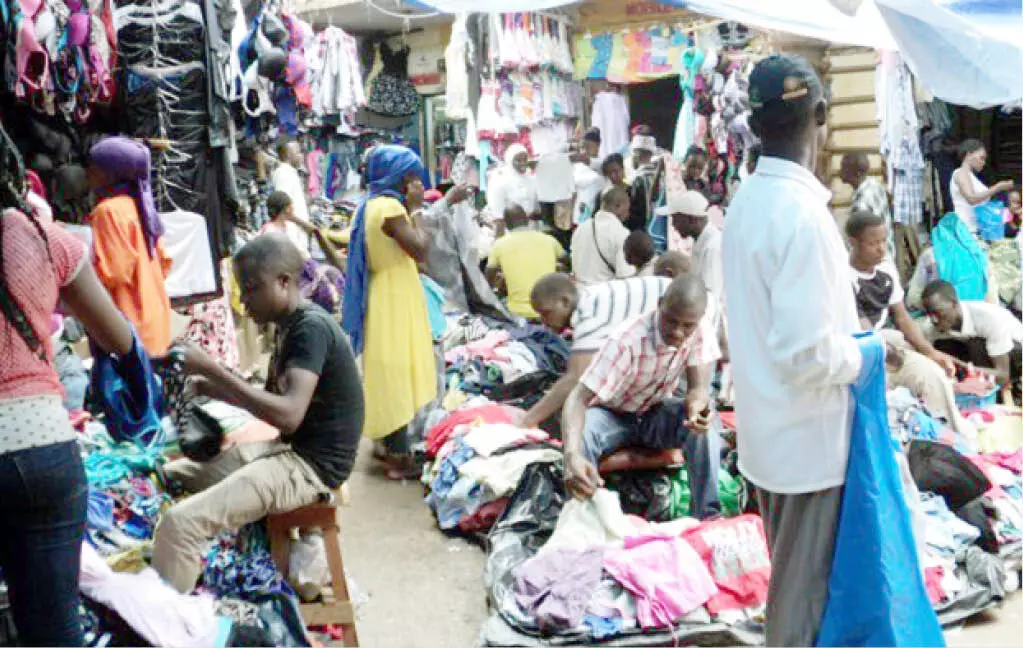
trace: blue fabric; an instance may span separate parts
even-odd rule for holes
[[[364,341],[364,326],[367,304],[370,273],[366,248],[365,209],[369,200],[380,197],[389,197],[402,200],[401,188],[403,180],[409,173],[414,172],[425,178],[425,170],[419,156],[409,148],[397,145],[381,145],[372,149],[366,163],[365,180],[368,186],[368,194],[357,210],[350,239],[342,317],[342,326],[349,336],[356,354],[362,353]]]
[[[1002,240],[1005,234],[1004,211],[1006,207],[1004,203],[1000,201],[991,200],[974,207],[974,211],[978,225],[978,234],[984,241],[991,241]]]
[[[433,339],[438,340],[443,336],[447,329],[447,321],[444,314],[444,304],[446,300],[444,291],[434,280],[427,276],[421,274],[420,276],[426,301],[430,326]]]
[[[912,526],[911,514],[906,504],[887,419],[883,341],[877,334],[867,334],[858,338],[863,357],[863,369],[851,392],[855,406],[846,479],[839,520],[827,602],[816,646],[945,646],[944,639],[935,613],[927,596]]]
[[[120,359],[93,348],[95,362],[93,370],[93,387],[95,395],[104,414],[108,431],[115,441],[132,441],[146,447],[163,442],[163,429],[161,424],[162,396],[162,383],[152,369],[149,359],[137,335],[133,330],[133,343],[131,351]]]
[[[583,623],[589,629],[591,637],[596,640],[604,640],[621,634],[624,627],[624,622],[621,617],[607,618],[588,614],[585,615]]]
[[[114,521],[113,517],[114,503],[112,497],[108,494],[90,487],[88,494],[87,523],[89,527],[105,531],[110,531],[113,527]]]
[[[984,300],[987,293],[987,259],[985,253],[976,237],[956,214],[950,213],[943,217],[931,233],[932,244],[939,277],[952,284],[960,300]]]

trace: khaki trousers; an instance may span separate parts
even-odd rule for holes
[[[206,543],[223,531],[236,529],[272,514],[288,512],[318,502],[321,496],[330,492],[309,464],[282,442],[270,442],[235,445],[210,462],[201,464],[185,459],[169,463],[165,469],[167,476],[181,482],[193,495],[173,506],[163,514],[155,532],[152,564],[156,571],[179,591],[187,593],[192,590],[201,573],[201,552]]]

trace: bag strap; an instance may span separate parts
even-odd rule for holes
[[[594,245],[601,259],[605,264],[611,273],[616,276],[617,274],[614,265],[609,262],[600,248],[596,225],[596,213],[591,220],[594,238]]]

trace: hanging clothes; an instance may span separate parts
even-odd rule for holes
[[[601,143],[598,156],[602,159],[613,153],[622,153],[626,151],[630,140],[629,128],[630,118],[628,103],[621,94],[613,92],[601,92],[594,97],[591,119],[592,125],[600,130],[601,138]]]
[[[383,62],[383,70],[373,81],[367,109],[378,114],[391,117],[406,117],[414,115],[419,110],[419,96],[408,77],[408,59],[411,49],[407,46],[398,50],[393,50],[385,43],[380,43],[380,56]]]
[[[470,113],[469,78],[467,66],[467,59],[472,56],[471,51],[473,46],[469,36],[467,25],[468,14],[462,13],[457,15],[452,26],[450,41],[445,50],[445,114],[450,119],[466,119]]]

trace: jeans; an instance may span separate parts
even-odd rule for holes
[[[586,410],[583,443],[583,456],[596,465],[602,457],[627,446],[642,447],[660,450],[681,447],[685,455],[691,491],[690,516],[702,519],[721,513],[718,492],[718,473],[720,462],[721,440],[718,421],[715,417],[709,430],[702,434],[691,433],[684,427],[685,411],[683,401],[676,399],[670,399],[641,415],[615,412],[601,407],[591,407]]]
[[[26,449],[0,455],[0,559],[8,584],[12,609],[21,645],[66,646],[84,646],[83,630],[79,618],[79,578],[81,545],[85,531],[87,511],[87,482],[77,443],[68,442]]]

